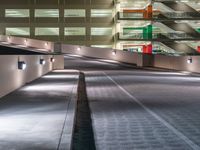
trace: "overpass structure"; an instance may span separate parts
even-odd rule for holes
[[[199,99],[199,75],[200,69],[199,56],[188,55],[182,56],[173,56],[142,54],[108,48],[104,49],[75,45],[70,45],[10,36],[0,36],[0,100],[0,149],[9,149],[24,150],[29,149],[54,150],[83,149],[100,150],[104,149],[113,150],[119,149],[123,150],[127,149],[144,150],[169,150],[173,149],[192,150],[200,150],[199,107],[200,104]]]

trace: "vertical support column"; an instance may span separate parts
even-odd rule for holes
[[[1,8],[0,9],[0,17],[2,20],[5,16],[5,9]],[[0,20],[0,22],[1,22],[1,21]]]
[[[150,45],[144,45],[143,48],[143,53],[146,54],[152,54],[152,44],[148,44]]]
[[[144,14],[143,15],[145,19],[152,19],[153,13],[153,8],[151,3],[150,6],[149,4],[145,10],[144,9]]]
[[[35,30],[34,23],[35,25],[34,12],[34,8],[30,8],[30,15],[29,20],[30,34],[30,38],[34,38],[35,36]]]
[[[153,9],[152,5],[149,5],[147,8],[147,15],[148,19],[152,19],[153,13]]]
[[[64,11],[65,5],[64,0],[60,0],[58,5],[59,13],[59,42],[64,42],[65,37],[64,39],[64,32],[65,25],[64,21],[65,23],[64,15]]]
[[[153,29],[152,25],[148,25],[147,28],[147,35],[148,39],[150,39],[151,41],[152,37],[152,33]]]
[[[30,34],[30,38],[34,38],[35,36],[35,15],[34,14],[35,10],[36,0],[31,0],[30,3],[30,13],[29,20]]]
[[[89,0],[85,1],[86,6],[85,4],[86,14],[85,20],[86,24],[86,35],[85,42],[84,42],[86,46],[90,46],[91,44],[91,39],[92,41],[91,34],[91,24],[92,26],[91,19],[91,15],[92,1],[90,0]]]
[[[113,1],[114,7],[113,15],[112,15],[114,19],[114,23],[113,27],[114,29],[114,33],[113,46],[112,46],[115,50],[117,46],[117,38],[118,40],[117,33],[118,33],[117,30],[117,20],[118,18],[117,13],[121,11],[118,10],[120,10],[120,6],[119,1],[117,4],[117,1]]]
[[[5,15],[5,9],[1,8],[0,9],[0,34],[4,34],[4,29],[5,31],[4,26],[3,23],[4,25]]]
[[[153,30],[152,21],[153,13],[152,0],[151,3],[148,5],[144,14],[145,14],[144,17],[145,18],[151,20],[151,24],[147,26],[144,30],[144,32],[147,32],[143,34],[145,34],[145,39],[149,40],[151,41],[153,37]],[[143,53],[148,54],[152,54],[152,48],[153,50],[152,42],[150,42],[150,44],[144,46]]]
[[[62,55],[55,55],[53,56],[55,60],[55,62],[53,64],[53,70],[57,70],[62,69],[60,70],[64,69],[64,56]]]
[[[152,33],[153,35],[152,31],[153,33],[153,29],[152,25],[148,25],[147,27],[143,28],[143,37],[144,39],[148,39],[151,40],[152,38]]]
[[[199,47],[198,45],[197,50],[200,54],[200,46]]]

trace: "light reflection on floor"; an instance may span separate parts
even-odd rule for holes
[[[60,139],[65,118],[68,110],[68,106],[71,96],[72,90],[77,83],[78,77],[78,72],[73,70],[74,71],[66,70],[61,70],[59,71],[55,71],[46,75],[41,78],[34,81],[26,85],[20,89],[2,98],[0,102],[0,150],[53,150],[57,149],[58,145]]]

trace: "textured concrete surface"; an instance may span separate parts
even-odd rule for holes
[[[72,129],[72,122],[69,120],[73,120],[73,109],[72,100],[74,96],[74,92],[73,88],[75,88],[77,84],[78,78],[78,71],[60,70],[47,74],[41,78],[34,81],[28,84],[16,91],[0,99],[0,150],[55,150],[63,147],[63,144],[68,144],[64,146],[66,147],[70,145],[69,139],[72,134],[71,131],[67,130],[67,127]],[[62,137],[69,137],[63,141]]]
[[[126,68],[118,64],[110,64],[93,60],[89,60],[86,58],[70,57],[66,57],[65,66],[67,68],[75,67],[85,72],[88,99],[90,104],[95,139],[96,149],[101,150],[151,150],[200,150],[200,98],[199,100],[200,94],[199,90],[200,84],[200,77],[177,72],[169,72],[160,70],[156,71],[146,70]]]

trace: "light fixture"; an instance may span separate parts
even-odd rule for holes
[[[10,42],[10,36],[8,36],[7,39],[8,42]]]
[[[48,46],[48,42],[45,42],[45,46]]]
[[[46,63],[44,59],[40,59],[40,63],[41,65],[45,65],[45,63]]]
[[[27,47],[27,41],[29,40],[25,39],[24,42]]]
[[[50,60],[52,63],[56,61],[55,60],[52,56],[50,59]]]
[[[116,51],[114,49],[112,52],[112,55],[116,56],[114,55],[116,55]]]
[[[18,61],[18,69],[21,70],[25,70],[27,66],[25,62],[26,61]]]
[[[187,59],[187,63],[190,64],[192,63],[192,57],[191,57]]]
[[[81,47],[79,47],[78,46],[77,51],[80,51],[81,49]]]

